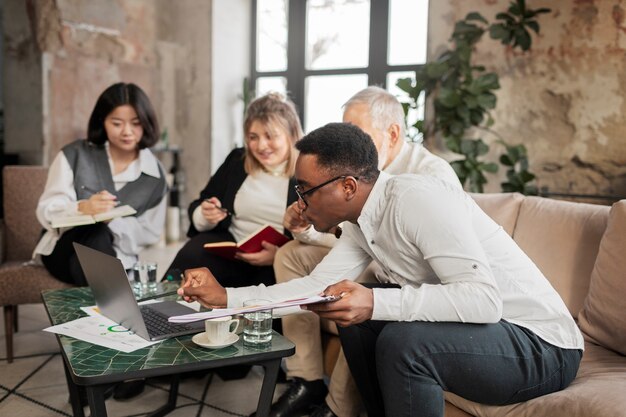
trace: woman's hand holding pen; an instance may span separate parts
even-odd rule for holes
[[[83,214],[92,215],[109,211],[118,205],[117,197],[105,190],[92,194],[89,199],[83,200],[78,201],[78,211]]]
[[[212,224],[216,224],[223,220],[230,214],[228,210],[221,207],[221,203],[219,199],[215,197],[213,197],[204,200],[201,204],[202,215],[208,222]]]

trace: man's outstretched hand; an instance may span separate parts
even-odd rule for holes
[[[227,294],[225,288],[221,286],[210,271],[206,268],[187,269],[184,274],[184,280],[181,286],[178,290],[178,294],[183,297],[184,301],[190,302],[197,301],[206,307],[213,308],[215,307],[220,308],[227,306]]]
[[[364,322],[372,317],[374,303],[373,290],[352,281],[344,280],[328,287],[324,290],[323,295],[332,295],[341,297],[339,300],[327,303],[310,304],[301,307],[304,309],[311,310],[323,318],[329,319],[333,321],[338,325],[344,327]]]

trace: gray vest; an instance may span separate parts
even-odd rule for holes
[[[159,162],[158,166],[161,175],[159,179],[142,172],[137,180],[128,183],[116,192],[107,155],[104,145],[97,145],[85,140],[78,140],[65,146],[62,150],[74,174],[74,185],[78,200],[88,199],[95,191],[106,190],[117,197],[120,203],[132,206],[137,212],[137,216],[158,205],[167,191],[167,186],[163,168]]]

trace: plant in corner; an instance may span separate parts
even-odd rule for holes
[[[461,155],[461,159],[450,162],[464,186],[469,181],[469,191],[482,192],[487,181],[484,172],[497,172],[498,164],[491,162],[485,162],[480,159],[489,151],[489,146],[480,138],[466,136],[469,130],[479,130],[498,135],[489,128],[495,123],[489,112],[496,107],[497,99],[494,91],[500,88],[498,75],[487,71],[485,67],[472,62],[473,49],[486,32],[494,39],[513,49],[529,50],[532,43],[531,30],[539,34],[539,25],[536,19],[540,14],[548,13],[551,9],[543,8],[532,10],[527,8],[524,0],[511,1],[508,11],[497,14],[494,22],[490,24],[482,15],[476,12],[469,13],[464,19],[456,22],[451,39],[453,47],[445,51],[434,61],[427,63],[417,71],[415,83],[410,78],[398,79],[397,86],[408,94],[408,102],[402,103],[406,114],[412,108],[420,107],[420,94],[434,98],[434,122],[428,125],[422,119],[411,125],[425,136],[441,132],[445,145],[450,151]],[[501,137],[498,143],[504,145],[506,153],[501,156],[500,162],[508,167],[507,182],[501,184],[504,191],[518,191],[527,194],[536,194],[536,187],[527,184],[536,177],[528,171],[528,161],[524,145],[508,145]]]

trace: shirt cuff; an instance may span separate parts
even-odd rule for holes
[[[319,246],[329,247],[333,247],[335,242],[337,240],[335,236],[329,233],[318,232],[312,225],[302,232],[293,234],[295,239],[303,243]]]
[[[206,220],[202,214],[202,209],[199,205],[194,211],[192,217],[193,224],[197,231],[208,231],[213,229],[217,225],[211,223]]]
[[[374,302],[372,317],[372,320],[397,321],[401,321],[401,315],[402,311],[401,307],[402,299],[402,293],[400,288],[373,288]]]

